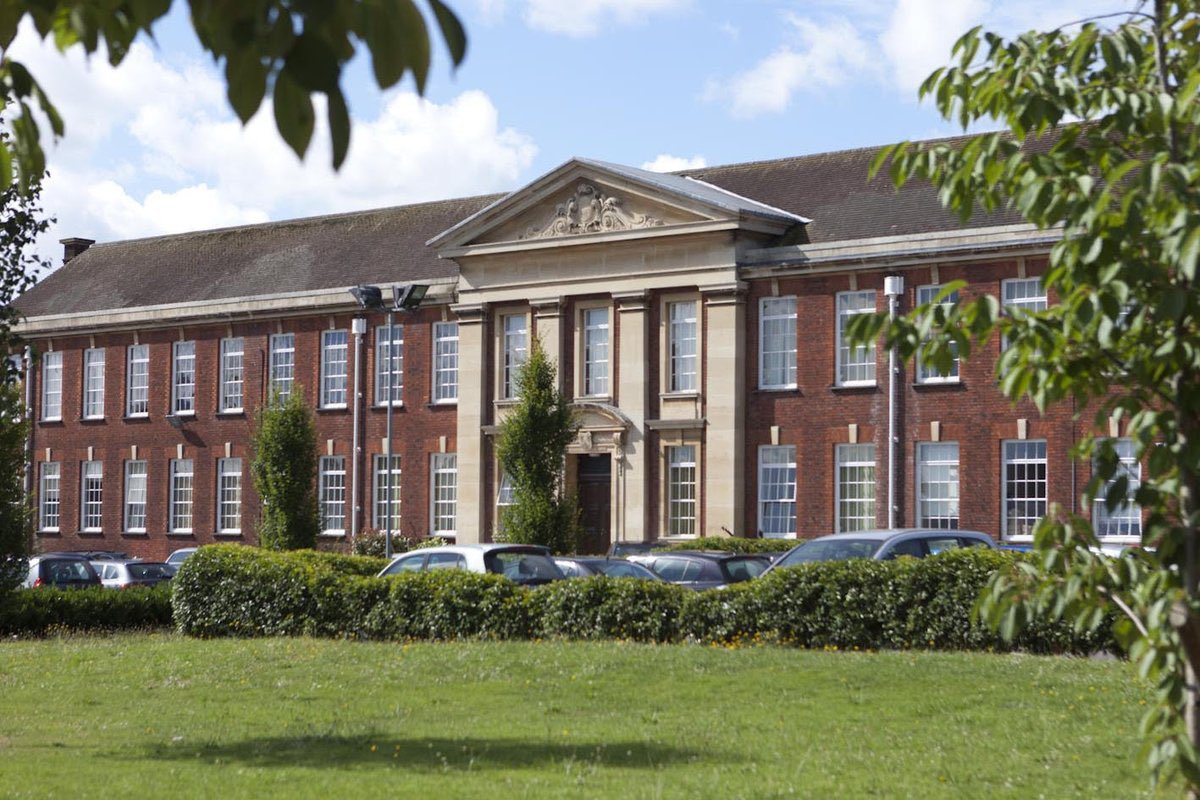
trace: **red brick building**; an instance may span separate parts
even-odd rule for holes
[[[1007,306],[1035,308],[1048,302],[1039,280],[1053,238],[1002,214],[980,216],[964,226],[941,210],[930,187],[913,185],[897,194],[885,179],[866,180],[872,150],[860,150],[662,175],[578,158],[507,196],[474,198],[102,245],[68,239],[69,262],[18,301],[32,355],[27,384],[33,420],[30,479],[42,549],[119,549],[154,557],[188,544],[254,540],[259,506],[249,473],[254,415],[272,393],[302,390],[315,411],[321,448],[318,480],[324,536],[336,543],[386,525],[387,377],[391,363],[393,528],[411,537],[442,533],[466,541],[490,540],[508,492],[493,453],[496,429],[514,401],[512,378],[535,335],[558,364],[561,389],[574,400],[582,425],[566,463],[568,482],[580,495],[591,550],[613,541],[704,535],[806,536],[871,527],[923,525],[972,528],[1020,542],[1049,502],[1075,503],[1091,471],[1069,456],[1083,429],[1065,406],[1045,415],[1001,397],[993,368],[1003,342],[995,340],[946,375],[910,363],[891,373],[886,349],[848,347],[841,328],[853,314],[927,302],[949,281],[966,281],[961,297],[993,293]],[[382,312],[361,310],[349,289],[377,285],[388,302],[396,285],[421,284],[430,288],[418,309],[397,314],[391,338]],[[1108,541],[1133,541],[1141,530],[1138,509],[1096,514],[1097,529]]]

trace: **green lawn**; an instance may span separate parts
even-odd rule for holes
[[[1148,693],[1126,663],[1010,655],[810,652],[773,648],[725,649],[604,643],[482,643],[405,645],[294,639],[199,641],[163,634],[0,642],[0,797],[409,797],[416,798],[585,797],[701,797],[1125,798],[1150,796],[1146,777],[1135,761],[1137,726]]]

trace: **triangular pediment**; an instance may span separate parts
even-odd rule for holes
[[[560,244],[586,244],[594,240],[630,236],[655,236],[712,224],[734,224],[747,214],[771,221],[784,228],[802,219],[688,178],[575,158],[519,190],[508,195],[429,241],[430,245],[449,256],[478,247],[512,249]]]

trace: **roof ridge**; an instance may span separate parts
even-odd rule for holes
[[[267,228],[283,228],[317,224],[323,222],[370,216],[392,211],[419,209],[428,207],[445,206],[477,200],[481,201],[502,196],[492,193],[449,198],[412,203],[328,213],[301,217],[292,217],[255,223],[228,225],[220,227],[106,241],[92,244],[87,250],[107,248],[135,243],[140,244],[221,234],[238,231],[250,231]]]

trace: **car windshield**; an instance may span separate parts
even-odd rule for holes
[[[131,579],[153,579],[168,578],[173,575],[173,571],[165,564],[153,563],[143,563],[139,564],[131,564],[127,565]]]
[[[496,551],[489,553],[485,559],[488,572],[499,574],[515,582],[523,584],[534,584],[543,583],[564,578],[563,573],[548,556],[538,552],[516,550],[518,551]]]
[[[755,557],[729,559],[724,562],[724,570],[730,582],[741,582],[753,579],[761,574],[766,568],[768,563],[766,559]]]
[[[818,539],[800,545],[777,562],[778,566],[789,566],[812,561],[842,560],[860,558],[871,558],[879,549],[882,543],[878,540],[845,538],[838,537]]]
[[[95,579],[89,564],[84,560],[54,560],[45,562],[50,582],[61,583],[84,581],[91,581]]]

